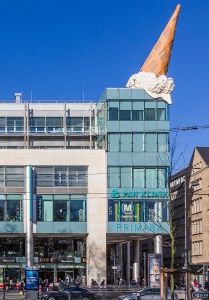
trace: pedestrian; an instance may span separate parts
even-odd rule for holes
[[[100,284],[100,286],[104,288],[105,285],[105,281],[104,278]]]

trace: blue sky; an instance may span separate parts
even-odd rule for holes
[[[88,0],[0,0],[0,99],[11,99],[15,91],[22,91],[24,99],[28,99],[32,90],[34,99],[81,99],[81,81],[83,81],[85,99],[98,99],[105,87],[124,87],[130,75],[138,71],[152,47],[158,38],[176,6],[180,2],[172,0]],[[171,107],[171,126],[173,127],[209,124],[207,88],[209,81],[209,74],[208,70],[209,62],[208,50],[209,44],[209,20],[208,16],[209,6],[209,1],[191,0],[181,0],[182,6],[168,75],[174,78],[176,86],[173,95],[173,103]],[[189,159],[194,146],[208,146],[209,129],[188,132],[179,132],[178,137],[178,153],[184,151],[185,163]],[[184,164],[183,156],[181,163]]]

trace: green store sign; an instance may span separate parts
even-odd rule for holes
[[[165,191],[143,191],[143,192],[124,190],[120,191],[117,189],[113,189],[111,192],[111,198],[123,198],[134,199],[146,199],[150,198],[155,199],[168,199],[169,197],[169,193]]]

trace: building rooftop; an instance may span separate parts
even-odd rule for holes
[[[209,165],[209,147],[198,147],[196,148],[204,160],[207,165]]]

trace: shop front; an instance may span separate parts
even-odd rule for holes
[[[79,238],[69,237],[65,238],[61,237],[34,237],[34,264],[40,271],[40,276],[41,280],[48,279],[49,282],[60,279],[64,281],[67,275],[73,280],[78,279],[84,283],[86,279],[86,239],[83,237]],[[12,281],[20,281],[24,280],[24,271],[26,263],[25,258],[25,241],[24,237],[16,238],[13,237],[9,238],[0,238],[0,282],[3,282],[6,278]]]

